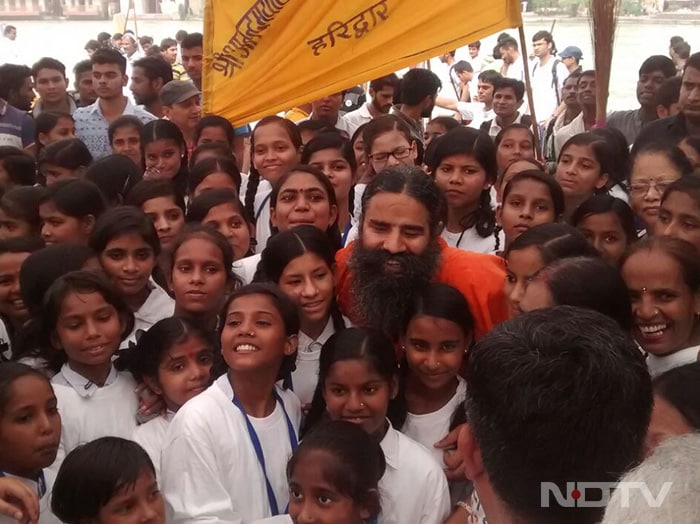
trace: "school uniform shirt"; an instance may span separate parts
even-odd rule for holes
[[[14,478],[20,481],[31,489],[35,493],[39,495],[39,515],[38,524],[59,524],[62,522],[51,512],[51,495],[56,474],[47,469],[43,470],[44,480],[44,489],[42,490],[37,482],[25,478],[3,473],[1,476],[9,478]],[[17,524],[17,521],[6,516],[0,515],[0,524]]]
[[[4,320],[0,319],[0,362],[12,360],[12,353],[11,340]]]
[[[359,127],[366,123],[370,122],[373,118],[373,117],[369,110],[369,104],[363,104],[362,106],[355,110],[345,114],[344,117],[347,129],[351,138]]]
[[[127,346],[129,342],[136,342],[136,331],[141,330],[146,331],[160,320],[174,316],[175,304],[174,299],[167,294],[161,287],[153,282],[149,281],[149,286],[152,290],[146,300],[138,310],[134,314],[135,321],[133,330],[127,338],[122,344],[123,348]]]
[[[70,368],[68,364],[64,364],[60,371],[51,381],[58,403],[58,407],[62,420],[61,442],[56,460],[51,467],[56,472],[66,455],[78,446],[104,436],[113,436],[130,439],[137,425],[136,416],[138,408],[138,399],[135,391],[137,384],[129,372],[119,372],[113,367],[101,388]]]
[[[318,382],[319,366],[319,362],[322,346],[335,332],[332,318],[329,318],[327,323],[321,335],[315,340],[310,337],[301,331],[299,332],[298,341],[298,347],[296,363],[296,368],[292,375],[292,389],[299,399],[302,405],[310,404],[312,400]]]
[[[243,413],[233,404],[233,391],[227,375],[222,375],[213,385],[180,408],[167,431],[161,459],[162,490],[173,515],[173,523],[216,522],[231,524],[246,524],[272,516],[263,472],[255,452]],[[292,452],[284,411],[277,401],[273,413],[264,419],[249,418],[258,436],[265,459],[266,470],[280,511],[287,507],[289,496],[285,469]],[[293,392],[275,388],[297,434],[301,416],[300,402]]]
[[[293,524],[292,518],[288,515],[281,515],[260,520],[256,520],[251,524]]]
[[[488,134],[494,141],[503,128],[498,124],[496,116],[489,121],[485,121],[482,125],[482,129],[488,122]],[[529,116],[519,111],[516,117],[512,124],[524,124],[530,126],[531,121]]]
[[[657,356],[652,354],[648,354],[647,359],[647,364],[649,372],[652,378],[655,378],[669,370],[688,364],[693,363],[698,361],[698,355],[700,352],[700,346],[694,346],[677,351],[669,355],[663,356]]]
[[[246,285],[252,282],[261,258],[261,254],[260,252],[253,255],[241,259],[234,262],[232,266],[233,273],[240,279],[242,285]]]
[[[160,479],[160,464],[162,451],[166,433],[170,423],[175,416],[175,412],[167,410],[166,414],[150,420],[142,425],[137,426],[133,433],[132,440],[136,442],[146,451],[154,465],[157,478]]]
[[[477,253],[494,254],[504,248],[505,237],[502,230],[499,231],[486,237],[479,235],[475,227],[471,227],[462,232],[456,233],[450,232],[445,228],[440,235],[444,239],[448,246]]]
[[[379,524],[442,524],[450,514],[450,499],[447,481],[441,466],[435,462],[427,449],[390,426],[380,444],[386,458],[386,470],[379,484],[382,511],[378,520]]]
[[[574,136],[586,132],[585,125],[583,119],[583,111],[578,116],[573,119],[569,124],[562,127],[555,133],[554,139],[554,143],[556,158],[558,158],[562,148],[567,141]]]
[[[457,376],[458,384],[455,393],[445,405],[432,413],[420,414],[415,414],[408,412],[401,432],[426,448],[441,467],[443,463],[443,450],[435,448],[434,444],[441,440],[449,433],[451,420],[456,410],[461,408],[466,397],[466,381],[462,378]]]

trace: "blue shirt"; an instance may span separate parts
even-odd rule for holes
[[[31,146],[34,142],[34,122],[29,114],[14,107],[9,104],[0,97],[0,146],[13,146],[22,149]]]
[[[105,119],[99,104],[100,98],[96,102],[88,106],[76,109],[73,115],[75,122],[76,137],[85,143],[95,160],[108,156],[112,153],[111,145],[109,144],[108,135],[109,122]],[[140,119],[144,124],[157,119],[154,115],[132,104],[127,97],[125,107],[122,115],[133,115]]]

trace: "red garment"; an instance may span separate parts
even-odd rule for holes
[[[478,340],[491,330],[496,324],[508,319],[508,310],[504,294],[505,266],[503,259],[492,255],[475,253],[447,246],[443,240],[439,239],[440,249],[439,267],[433,281],[445,283],[459,290],[468,302],[475,322],[475,339]],[[338,282],[336,291],[338,303],[342,312],[356,325],[362,325],[362,320],[352,306],[353,302],[351,293],[352,285],[352,274],[348,266],[354,243],[336,253],[337,276]]]

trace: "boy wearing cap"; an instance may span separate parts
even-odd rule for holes
[[[194,147],[194,135],[196,127],[201,118],[201,104],[200,99],[201,93],[191,81],[183,81],[173,80],[165,85],[160,92],[160,99],[163,106],[163,111],[164,117],[176,124],[184,135],[187,145],[189,155]]]
[[[559,55],[559,56],[564,64],[565,64],[570,74],[576,73],[580,74],[582,71],[582,66],[579,64],[582,59],[582,53],[581,49],[575,46],[567,46]]]

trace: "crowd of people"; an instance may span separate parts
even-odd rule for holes
[[[533,58],[525,65],[514,38],[502,34],[491,57],[472,42],[467,61],[445,52],[439,73],[418,67],[336,93],[238,128],[221,115],[201,115],[203,35],[179,33],[155,46],[152,37],[103,33],[84,47],[91,57],[75,66],[73,93],[63,63],[48,56],[31,65],[0,64],[0,492],[0,522],[67,523],[425,524],[694,522],[699,511],[693,458],[700,455],[700,333],[700,59],[682,38],[672,39],[668,56],[652,55],[640,65],[636,108],[610,113],[606,127],[596,126],[595,70],[583,70],[581,49],[571,46],[558,53],[547,30],[533,36]],[[608,504],[568,504],[571,483],[616,483],[622,479],[671,489],[658,508],[616,493]],[[525,101],[524,67],[532,78],[533,101]],[[545,497],[543,487],[555,485],[565,497]]]

